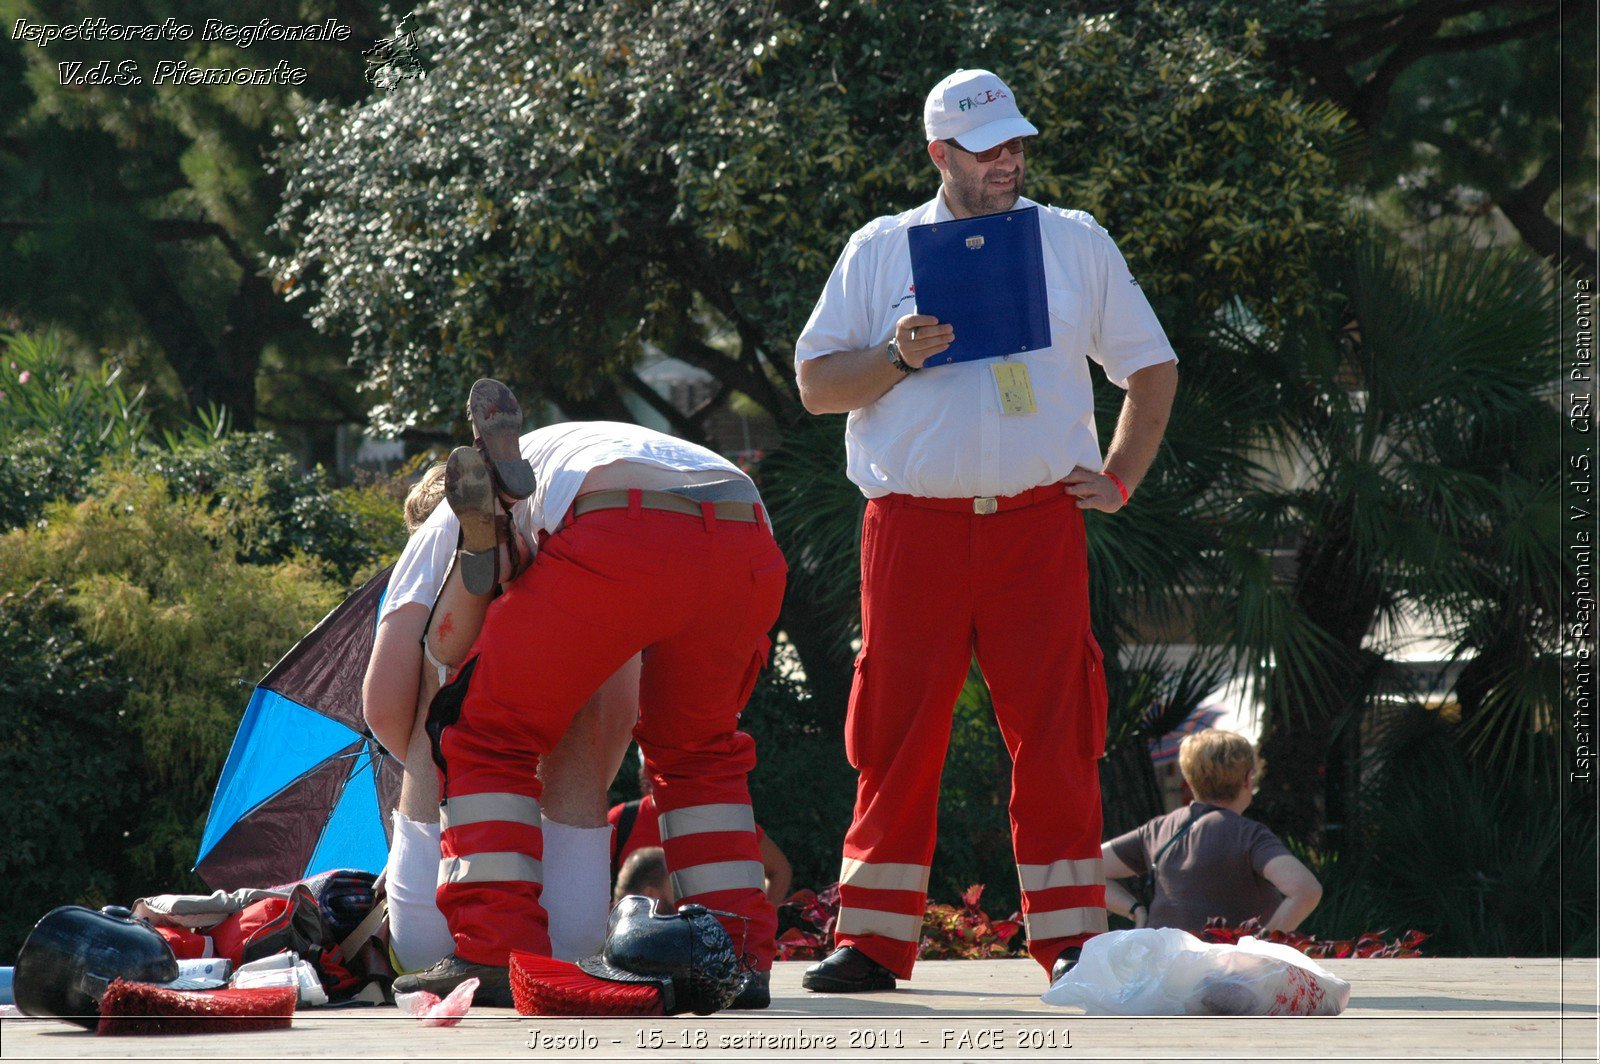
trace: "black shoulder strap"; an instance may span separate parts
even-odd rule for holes
[[[1192,828],[1196,821],[1213,810],[1206,811],[1192,815],[1179,831],[1174,834],[1161,848],[1152,859],[1150,866],[1150,874],[1153,875],[1160,861],[1167,851]]]
[[[638,817],[642,803],[642,798],[627,802],[622,806],[615,832],[612,846],[611,875],[614,880],[620,871],[621,857]]]

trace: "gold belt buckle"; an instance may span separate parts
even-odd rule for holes
[[[998,508],[996,497],[977,497],[973,499],[973,512],[978,515],[988,515],[996,513]]]

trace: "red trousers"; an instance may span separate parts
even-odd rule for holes
[[[1089,628],[1086,543],[1081,512],[1057,484],[1006,500],[1000,513],[974,514],[972,500],[929,500],[895,494],[868,502],[862,533],[863,633],[846,724],[846,754],[860,773],[853,821],[845,840],[836,942],[856,948],[904,979],[915,961],[935,840],[939,785],[955,704],[974,654],[990,689],[998,724],[1014,764],[1009,812],[1031,955],[1048,969],[1064,946],[1077,944],[1106,927],[1097,759],[1104,753],[1107,699],[1100,650]]]
[[[766,525],[634,508],[586,513],[547,539],[531,567],[490,606],[475,652],[477,659],[457,721],[443,728],[442,864],[437,900],[455,938],[457,955],[472,962],[504,966],[513,947],[548,954],[547,916],[540,903],[542,868],[538,765],[594,691],[633,655],[643,650],[639,722],[634,731],[653,776],[667,859],[681,900],[736,915],[722,918],[734,942],[760,970],[771,968],[776,912],[767,900],[745,778],[755,763],[754,741],[735,727],[769,649],[767,633],[777,618],[787,569]]]

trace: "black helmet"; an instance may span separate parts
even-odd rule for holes
[[[44,915],[27,937],[17,957],[13,980],[16,1005],[28,1016],[61,1018],[91,1029],[97,1025],[100,1000],[110,982],[119,977],[130,981],[171,984],[179,977],[178,964],[168,942],[147,923],[131,919],[128,910],[114,906],[98,912],[81,906],[61,906]]]
[[[662,991],[664,1014],[671,1015],[687,1012],[706,1015],[729,1007],[742,986],[744,972],[731,938],[712,912],[699,905],[687,905],[671,916],[656,913],[656,900],[631,894],[618,902],[610,918],[603,954],[580,961],[579,966],[588,973],[615,982],[656,984]]]

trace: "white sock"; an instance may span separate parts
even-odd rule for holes
[[[586,829],[560,824],[545,817],[542,823],[544,846],[542,903],[548,914],[552,953],[558,960],[575,961],[601,953],[610,909],[610,886],[609,867],[612,830],[610,826]]]
[[[396,810],[393,814],[393,832],[386,877],[391,949],[398,965],[408,972],[424,970],[454,951],[454,941],[446,921],[436,902],[436,894],[440,860],[440,825],[414,821]]]

